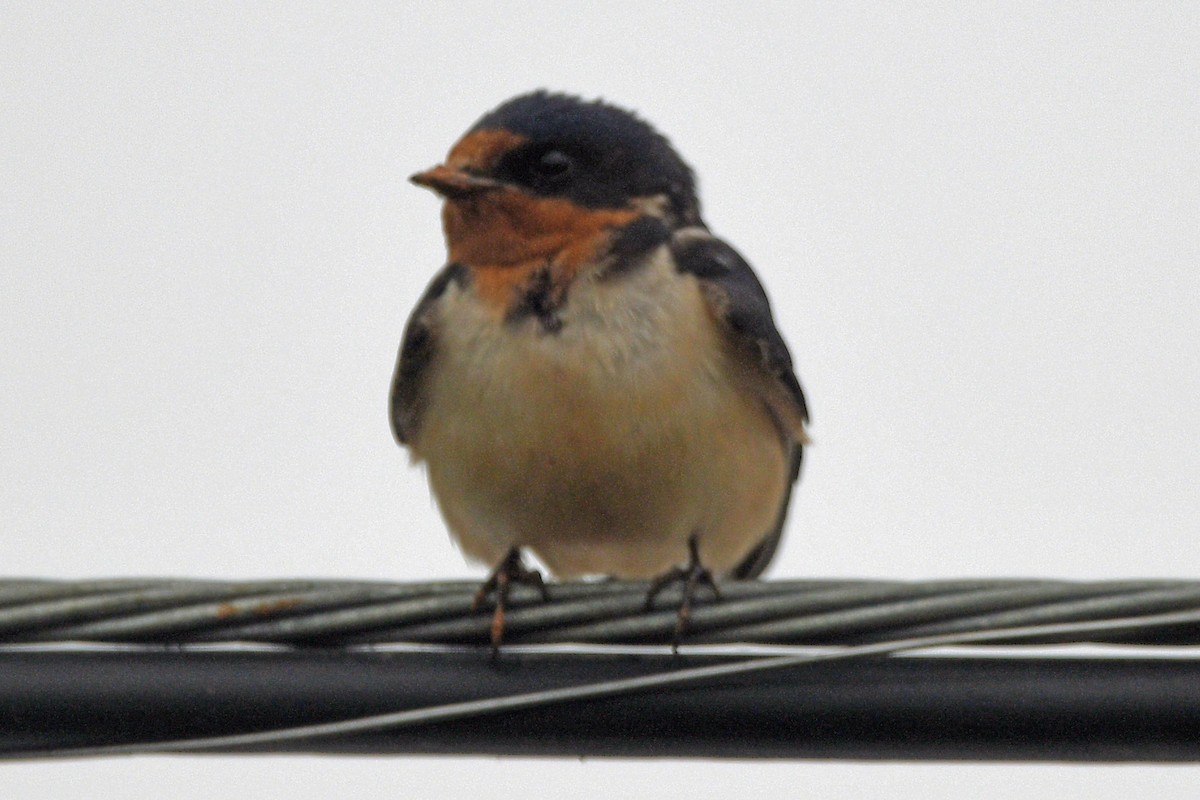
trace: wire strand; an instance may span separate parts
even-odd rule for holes
[[[0,580],[0,643],[79,641],[176,645],[235,641],[296,646],[341,646],[403,642],[442,644],[481,644],[489,641],[490,614],[470,612],[475,583],[464,581],[399,584],[347,581],[274,581],[236,582],[146,579],[89,581]],[[917,582],[814,580],[724,583],[721,601],[694,605],[687,640],[694,643],[728,643],[848,645],[993,628],[1008,628],[1200,610],[1200,583],[1183,581],[1072,582],[1040,580],[969,580]],[[664,591],[653,610],[645,610],[646,583],[608,581],[552,584],[549,602],[525,587],[514,587],[506,620],[506,643],[667,644],[674,633],[679,591]],[[1182,622],[1175,625],[1090,632],[1090,641],[1155,644],[1200,644],[1200,624]],[[1042,641],[1068,642],[1073,634],[1057,633]]]

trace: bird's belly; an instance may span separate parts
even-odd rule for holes
[[[730,570],[771,528],[786,488],[787,468],[779,434],[761,400],[738,380],[698,299],[693,309],[670,309],[658,329],[653,309],[628,328],[600,325],[568,317],[560,334],[541,332],[535,324],[519,329],[463,315],[460,326],[447,325],[447,343],[436,369],[415,454],[427,463],[431,486],[455,537],[468,555],[493,565],[514,545],[531,548],[557,576],[603,573],[636,578],[656,574],[685,559],[688,536],[698,534],[703,561],[718,571]]]

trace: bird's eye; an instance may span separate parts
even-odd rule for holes
[[[573,160],[560,150],[550,150],[541,155],[535,165],[535,170],[541,176],[547,178],[559,178],[570,172],[573,166]]]

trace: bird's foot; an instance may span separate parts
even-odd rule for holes
[[[479,610],[489,595],[494,594],[495,602],[490,634],[493,658],[497,655],[502,641],[505,628],[505,612],[512,583],[521,583],[537,589],[545,601],[550,600],[548,590],[539,570],[527,568],[522,561],[520,549],[514,545],[507,553],[476,592],[470,609],[473,613]]]
[[[677,582],[682,584],[682,590],[672,642],[672,650],[676,652],[690,624],[692,606],[698,589],[702,586],[709,587],[717,601],[721,599],[721,594],[711,571],[700,562],[697,537],[694,533],[688,540],[689,560],[685,567],[675,566],[653,580],[645,600],[645,608],[648,612],[653,609],[655,599],[665,588]]]

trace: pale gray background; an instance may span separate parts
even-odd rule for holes
[[[298,11],[293,4],[98,8],[74,4],[6,4],[0,14],[0,566],[11,576],[352,577],[402,579],[482,575],[450,545],[419,470],[410,469],[387,431],[385,400],[396,343],[409,308],[443,257],[436,198],[405,183],[406,175],[437,162],[466,125],[507,96],[542,85],[607,98],[638,110],[668,134],[699,173],[708,220],[760,269],[812,403],[815,442],[773,575],[926,578],[959,576],[1200,577],[1197,525],[1200,263],[1200,7],[1192,3],[862,5],[584,4],[464,4],[400,11],[387,2]],[[1200,772],[1191,768],[386,759],[163,757],[0,767],[4,798],[463,796],[520,791],[528,796],[1103,797],[1192,797]]]

